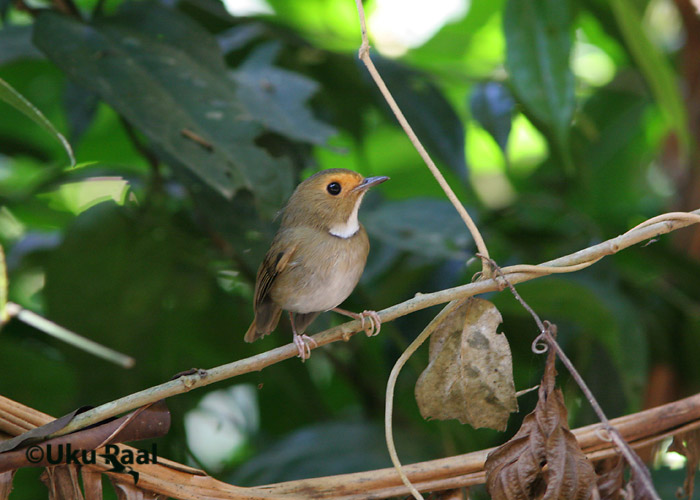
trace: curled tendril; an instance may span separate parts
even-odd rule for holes
[[[600,427],[595,430],[595,435],[602,441],[608,442],[612,442],[612,438],[607,428]]]
[[[533,353],[537,354],[541,354],[545,353],[549,350],[549,346],[546,340],[546,332],[541,332],[533,341],[531,345],[531,349]]]

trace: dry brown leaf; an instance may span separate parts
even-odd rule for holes
[[[700,461],[700,430],[695,430],[680,434],[675,435],[673,441],[667,450],[676,452],[686,457],[686,476],[683,487],[684,495],[688,498],[693,498],[695,474],[698,468],[698,464]]]
[[[554,389],[556,372],[554,368],[554,353],[550,351],[539,392],[539,399],[535,410],[526,416],[520,429],[512,439],[489,454],[485,464],[487,489],[493,500],[529,500],[533,499],[558,500],[585,500],[599,498],[596,483],[596,477],[593,467],[581,450],[567,423],[567,412],[560,389]]]
[[[81,472],[85,500],[103,500],[102,477],[102,473],[99,471],[85,467],[82,467]]]
[[[146,490],[144,490],[133,484],[115,479],[110,477],[113,486],[117,494],[118,500],[166,500],[166,496],[157,494]]]
[[[599,492],[602,500],[622,500],[622,496],[624,481],[624,468],[625,463],[620,456],[598,461],[595,466],[595,471],[598,477],[597,482]]]
[[[0,474],[0,500],[7,500],[12,489],[13,480],[16,470],[8,471]]]
[[[422,416],[427,419],[433,418],[442,420],[457,419],[462,423],[468,423],[475,428],[488,427],[498,430],[505,430],[510,412],[518,411],[512,374],[512,360],[508,342],[504,334],[498,334],[497,329],[502,320],[501,315],[493,304],[483,299],[469,298],[452,306],[452,310],[444,315],[431,337],[429,364],[420,376],[415,386],[415,395]]]
[[[84,498],[80,488],[77,467],[72,465],[61,465],[63,466],[47,467],[40,477],[41,481],[45,484],[49,492],[48,500],[64,500],[68,499],[75,500],[83,500]]]

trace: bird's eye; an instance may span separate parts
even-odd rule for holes
[[[332,195],[338,195],[341,191],[341,185],[337,182],[331,182],[333,183],[328,184],[327,189],[328,193]]]

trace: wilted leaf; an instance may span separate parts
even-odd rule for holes
[[[597,477],[597,484],[601,499],[606,500],[621,500],[622,496],[624,481],[624,460],[619,456],[596,462],[595,469]]]
[[[505,155],[512,123],[512,116],[515,103],[507,87],[497,82],[488,82],[475,85],[470,100],[471,113],[478,122],[494,139]]]
[[[83,488],[86,500],[96,500],[103,499],[102,476],[101,471],[96,470],[85,467],[81,468],[81,473]]]
[[[468,256],[466,249],[472,240],[466,227],[452,205],[446,201],[430,199],[411,199],[411,200],[383,203],[379,208],[361,216],[371,236],[403,250],[433,258],[443,258],[464,259]]]
[[[417,381],[415,389],[416,399],[423,418],[457,419],[462,423],[468,423],[476,428],[487,427],[499,430],[505,430],[510,412],[517,411],[517,403],[512,375],[512,362],[510,349],[505,335],[497,333],[497,329],[502,320],[500,313],[489,301],[476,298],[469,298],[460,302],[452,303],[434,320],[440,323],[431,337],[430,348],[430,362]],[[427,328],[434,327],[432,322]]]
[[[686,457],[686,477],[683,488],[686,497],[692,500],[694,489],[694,480],[700,460],[700,430],[694,430],[681,434],[675,435],[673,441],[669,447],[668,451],[674,451]]]
[[[12,489],[12,484],[14,476],[16,470],[10,470],[0,474],[0,500],[7,500]]]
[[[467,170],[465,151],[465,134],[463,124],[451,105],[445,98],[439,88],[424,75],[397,62],[373,55],[372,59],[393,96],[412,128],[427,150],[441,162],[462,177],[466,176]],[[395,118],[378,91],[376,97],[395,123]]]
[[[292,188],[291,166],[286,160],[273,158],[254,142],[264,129],[238,99],[235,82],[229,77],[216,41],[210,34],[176,11],[150,3],[132,4],[117,16],[101,19],[89,25],[52,13],[43,13],[37,17],[34,30],[34,43],[75,82],[98,95],[121,114],[150,140],[154,148],[175,164],[183,166],[221,194],[230,198],[236,191],[245,188],[254,192],[258,203],[265,207],[279,207]]]
[[[69,465],[61,465],[63,466],[47,467],[40,477],[41,481],[45,484],[49,492],[48,496],[49,500],[62,500],[66,499],[77,500],[83,500],[84,498],[80,487],[77,466]]]
[[[569,64],[571,55],[573,14],[570,0],[509,0],[506,6],[504,17],[504,26],[506,38],[506,65],[515,94],[539,124],[544,125],[551,134],[562,152],[567,152],[569,129],[575,107],[574,84],[574,77]]]
[[[550,349],[543,378],[539,390],[539,399],[535,410],[526,416],[519,430],[513,438],[489,454],[485,463],[487,489],[493,500],[504,500],[541,498],[555,500],[585,500],[597,497],[596,477],[593,467],[581,450],[567,423],[567,412],[561,391],[554,387],[556,372],[554,366],[555,357],[554,350]]]
[[[115,479],[113,476],[109,476],[111,482],[117,495],[117,500],[166,500],[168,497],[144,490],[129,482]]]
[[[63,428],[70,423],[76,415],[85,411],[91,407],[81,407],[46,424],[32,429],[11,439],[0,442],[0,454],[31,443],[40,441]]]
[[[31,103],[4,80],[0,77],[0,99],[24,114],[43,128],[61,142],[69,158],[71,166],[75,164],[75,160],[71,146],[66,139],[53,125],[45,116],[42,112]]]

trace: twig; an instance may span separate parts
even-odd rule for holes
[[[518,302],[528,311],[535,321],[540,332],[538,336],[533,342],[533,351],[539,353],[543,352],[534,348],[540,338],[546,339],[548,345],[552,347],[587,399],[614,443],[619,449],[638,478],[642,482],[650,497],[656,500],[661,500],[654,487],[648,470],[639,457],[622,437],[616,428],[612,426],[593,394],[571,361],[559,345],[552,332],[556,327],[547,321],[543,322],[537,314],[520,295],[515,288],[503,274],[501,270],[493,260],[486,257],[480,256],[485,262],[489,262],[498,276],[502,278]],[[644,227],[649,224],[643,223],[636,228]]]
[[[126,368],[132,368],[136,361],[131,357],[116,351],[75,333],[29,310],[23,308],[17,304],[8,301],[5,307],[5,311],[8,317],[15,317],[19,320],[49,335],[77,348],[96,356]]]
[[[421,143],[403,114],[373,63],[369,54],[370,47],[367,32],[364,9],[361,0],[356,0],[362,35],[362,42],[359,52],[359,58],[364,63],[377,86],[410,140],[449,199],[467,226],[480,254],[488,256],[488,251],[481,235],[477,227],[462,204],[457,197]],[[488,270],[484,267],[483,274],[488,277]]]
[[[284,346],[250,357],[195,374],[185,376],[129,395],[102,405],[80,414],[67,426],[55,435],[62,435],[134,409],[146,404],[253,371],[259,371],[268,366],[297,356],[299,350],[291,343]],[[682,216],[675,214],[668,218],[663,217],[653,224],[631,230],[617,237],[569,255],[543,263],[548,267],[558,267],[569,266],[597,260],[643,241],[695,223],[700,222],[700,209]],[[491,278],[428,294],[418,294],[413,298],[378,312],[381,320],[385,323],[413,312],[461,298],[502,289],[499,281]],[[324,331],[312,336],[318,347],[341,340],[362,330],[360,321],[354,320]],[[507,267],[501,270],[511,284],[528,281],[549,274],[545,272],[540,275],[520,272],[511,273]]]

